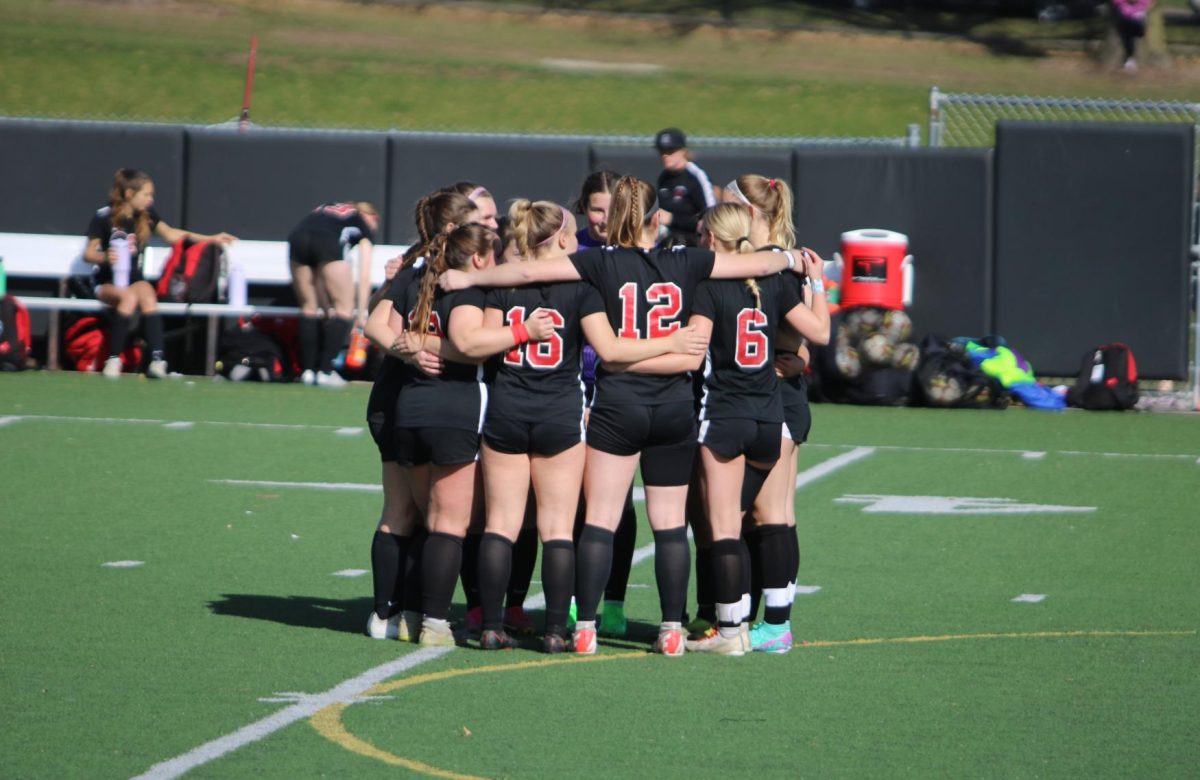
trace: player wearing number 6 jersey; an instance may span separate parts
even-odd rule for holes
[[[603,360],[633,362],[676,350],[702,354],[705,340],[695,338],[693,328],[682,328],[663,338],[652,340],[618,339],[609,325],[599,291],[582,281],[491,289],[487,295],[484,324],[490,328],[522,321],[534,311],[549,316],[556,329],[545,341],[520,345],[503,354],[490,393],[481,449],[488,521],[480,549],[479,579],[483,611],[483,630],[480,642],[483,649],[498,649],[515,644],[504,632],[502,604],[512,564],[512,545],[522,525],[531,478],[537,505],[537,525],[543,544],[542,582],[546,598],[546,652],[566,650],[566,622],[575,573],[572,533],[584,466],[583,425],[584,397],[580,374],[580,357],[585,335]],[[517,200],[510,209],[510,219],[520,255],[529,263],[541,262],[539,258],[576,250],[575,218],[555,203]]]
[[[743,514],[750,509],[771,468],[779,458],[784,409],[773,364],[776,328],[784,321],[818,341],[827,340],[829,324],[804,305],[802,295],[791,279],[777,274],[759,279],[707,281],[698,288],[690,322],[698,331],[711,334],[704,371],[704,387],[700,409],[700,456],[705,483],[706,508],[712,534],[711,561],[718,631],[688,645],[689,650],[740,656],[751,648],[748,626],[743,623],[742,588],[744,566],[740,539]],[[704,212],[701,244],[714,249],[752,251],[749,209],[743,205],[721,204]],[[810,267],[810,250],[802,251],[806,269]]]
[[[613,532],[620,520],[624,500],[640,461],[650,523],[655,535],[655,557],[662,621],[655,649],[667,655],[682,655],[685,648],[681,622],[690,567],[690,551],[683,519],[688,484],[695,456],[696,428],[688,371],[698,368],[700,359],[689,355],[663,355],[646,361],[598,370],[596,394],[589,419],[584,488],[588,511],[577,551],[576,594],[578,617],[573,649],[581,654],[596,652],[595,616],[611,565]],[[563,258],[501,266],[475,274],[447,273],[441,277],[445,289],[459,289],[471,285],[508,286],[550,281],[586,280],[600,291],[610,325],[621,338],[653,338],[668,335],[683,326],[691,311],[694,288],[704,278],[744,278],[771,274],[797,265],[793,254],[768,252],[740,255],[691,248],[672,250],[653,249],[660,218],[653,187],[633,177],[622,177],[614,188],[609,220],[610,247],[591,249]]]

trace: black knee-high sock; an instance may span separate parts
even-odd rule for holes
[[[479,592],[483,614],[482,629],[500,631],[503,626],[503,617],[504,595],[508,587],[514,561],[514,543],[501,535],[493,533],[485,533],[481,535],[478,547],[478,574]]]
[[[770,469],[763,469],[745,464],[741,500],[741,508],[743,512],[749,512],[753,507],[756,498],[770,473]]]
[[[423,526],[418,526],[414,531],[409,543],[404,563],[403,584],[403,610],[417,612],[423,612],[423,591],[421,562],[423,554],[424,544],[429,535]]]
[[[713,582],[713,555],[711,547],[698,547],[695,552],[697,615],[699,619],[716,622],[716,603]]]
[[[461,579],[468,610],[481,606],[479,582],[479,550],[482,539],[482,534],[468,532],[463,541],[463,563],[461,575]]]
[[[787,594],[791,563],[792,560],[788,527],[781,524],[759,526],[757,530],[757,544],[759,551],[757,557],[761,564],[762,578],[762,587],[765,603],[764,618],[767,623],[780,625],[790,618],[790,605]]]
[[[637,518],[631,491],[627,496],[624,510],[614,538],[613,561],[604,597],[606,601],[624,602],[636,546],[637,528]]]
[[[575,544],[570,540],[550,540],[543,545],[541,576],[546,602],[545,615],[545,632],[566,636],[566,625],[575,579]]]
[[[536,564],[538,551],[538,534],[536,528],[522,528],[513,547],[512,571],[507,589],[506,606],[511,608],[523,605],[528,592]]]
[[[656,580],[659,592],[663,622],[681,622],[686,603],[691,564],[691,551],[685,526],[672,529],[659,531],[654,531]]]
[[[409,538],[377,530],[374,535],[371,547],[371,556],[375,612],[380,619],[386,619],[401,609],[403,601],[403,572]]]
[[[130,316],[114,312],[111,323],[111,327],[109,353],[109,357],[119,357],[121,353],[124,349],[126,340],[131,326],[132,320]]]
[[[723,539],[714,541],[711,552],[713,573],[714,594],[719,628],[724,629],[737,628],[742,621],[741,608],[743,578],[742,574],[743,562],[741,539]]]
[[[145,338],[153,360],[163,360],[164,341],[162,316],[157,313],[149,314],[143,316]]]
[[[323,372],[331,372],[333,368],[333,361],[339,351],[346,347],[353,323],[351,319],[338,317],[332,317],[325,321],[322,336],[319,363],[319,370]]]
[[[425,617],[448,620],[451,602],[462,563],[462,539],[443,533],[431,532],[425,543],[422,558],[422,575],[423,609]]]
[[[300,356],[301,370],[317,370],[320,344],[321,319],[316,317],[301,317],[298,322],[298,345]]]
[[[585,524],[577,546],[576,577],[575,593],[577,605],[577,620],[582,621],[594,621],[605,584],[609,577],[613,553],[614,533],[605,529]]]
[[[788,545],[791,556],[789,567],[790,576],[788,581],[791,583],[797,582],[798,572],[800,564],[800,551],[796,526],[788,526]]]
[[[741,539],[741,543],[743,562],[743,587],[742,594],[750,594],[750,603],[746,620],[753,623],[757,617],[760,588],[759,584],[760,580],[759,564],[755,556],[754,546],[756,537],[752,530],[746,530]]]

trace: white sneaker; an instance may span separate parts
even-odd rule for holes
[[[398,613],[385,620],[379,618],[377,614],[373,610],[371,611],[366,631],[367,635],[374,639],[399,639],[399,626],[401,617]]]
[[[146,376],[150,378],[163,379],[168,376],[168,368],[165,360],[152,360],[149,365],[146,372]]]
[[[121,358],[119,357],[111,357],[107,358],[103,367],[102,372],[103,376],[109,379],[116,379],[120,377],[123,367]]]
[[[302,385],[312,386],[316,386],[316,372],[311,369],[305,369],[300,376]]]
[[[333,388],[344,388],[348,383],[340,374],[333,372],[319,372],[316,376],[315,384],[320,387]]]

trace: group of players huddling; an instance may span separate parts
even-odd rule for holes
[[[517,200],[498,223],[495,202],[484,187],[465,181],[420,199],[415,214],[418,239],[375,298],[365,333],[387,354],[368,402],[368,424],[381,453],[384,507],[372,546],[375,604],[366,633],[438,646],[462,641],[449,622],[453,595],[461,572],[468,597],[468,630],[485,650],[514,647],[514,633],[533,631],[521,604],[536,554],[521,550],[541,537],[545,616],[544,651],[595,654],[598,634],[623,635],[627,622],[610,578],[627,578],[632,544],[618,541],[632,524],[631,489],[639,464],[654,547],[661,622],[653,650],[672,657],[696,651],[740,656],[752,650],[781,653],[791,648],[790,613],[799,561],[794,512],[796,447],[807,437],[810,421],[803,376],[805,342],[827,343],[830,324],[818,254],[794,247],[790,191],[785,181],[742,175],[723,188],[722,202],[703,212],[696,247],[657,245],[668,218],[654,187],[634,177],[597,173],[587,180],[575,209],[589,220],[578,232],[573,212],[553,202]],[[688,583],[693,561],[687,526],[692,525],[696,544],[698,618],[684,627]],[[765,619],[750,627],[761,597]]]

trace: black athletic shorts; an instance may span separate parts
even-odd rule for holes
[[[643,484],[655,486],[676,486],[689,484],[694,462],[697,433],[692,401],[688,400],[651,406],[625,405],[593,406],[590,412],[587,431],[587,442],[589,446],[606,453],[625,456],[641,453],[640,461]]]
[[[769,423],[743,418],[722,418],[718,419],[701,421],[699,431],[699,443],[723,458],[731,459],[743,455],[750,461],[767,464],[774,463],[780,457],[781,423]]]
[[[288,238],[289,250],[289,261],[315,268],[324,263],[343,260],[343,251],[338,235],[325,232],[304,232],[291,233]]]
[[[371,392],[367,409],[367,420],[369,429],[379,451],[382,462],[394,462],[398,459],[395,436],[394,412],[400,387],[390,387],[376,383]]]
[[[397,426],[394,430],[397,460],[401,466],[410,467],[428,464],[439,466],[461,465],[477,460],[480,438],[477,432],[459,428],[437,427],[406,428]]]
[[[807,441],[811,428],[812,419],[807,394],[807,385],[803,377],[785,379],[778,384],[783,402],[785,427],[782,433],[798,445]]]
[[[582,424],[571,425],[558,422],[525,422],[488,414],[483,429],[483,438],[489,447],[501,453],[554,456],[584,441]]]

